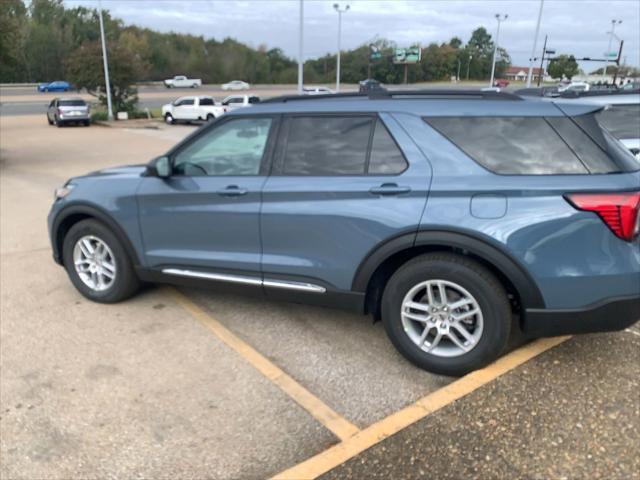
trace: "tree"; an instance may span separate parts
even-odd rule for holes
[[[4,0],[0,13],[0,31],[2,36],[0,39],[0,81],[19,81],[24,74],[23,69],[23,55],[24,29],[26,22],[26,9],[21,0]]]
[[[108,46],[108,60],[112,102],[114,110],[132,112],[135,108],[137,101],[137,91],[133,86],[138,79],[143,78],[148,66],[138,55],[119,43],[110,42]],[[88,93],[99,98],[102,104],[106,106],[106,94],[104,86],[104,75],[101,43],[97,41],[90,41],[83,44],[72,53],[66,65],[69,80],[79,88],[85,88]]]
[[[579,72],[579,66],[574,56],[570,54],[570,56],[563,54],[551,60],[548,67],[548,72],[551,77],[555,79],[565,77],[569,80]]]

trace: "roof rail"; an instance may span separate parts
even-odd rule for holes
[[[398,99],[478,99],[499,100],[520,101],[524,99],[511,93],[479,90],[437,89],[405,90],[393,90],[381,89],[365,93],[354,92],[306,96],[307,95],[288,95],[270,98],[262,101],[261,103],[285,103],[290,101],[313,100],[322,100],[348,98],[367,98],[371,100]]]

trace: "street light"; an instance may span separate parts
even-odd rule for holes
[[[99,15],[99,22],[103,55],[103,64],[104,68],[105,82],[107,97],[107,102],[108,114],[107,118],[110,122],[114,120],[113,114],[111,96],[109,75],[107,54],[103,21],[102,10],[102,4],[99,0],[99,7],[98,11]]]
[[[303,0],[299,0],[299,41],[298,64],[298,95],[302,95],[303,91],[303,63],[304,65],[303,56],[303,21],[304,15],[303,4]]]
[[[526,87],[529,88],[531,87],[534,57],[536,53],[537,44],[540,27],[543,9],[544,0],[540,0],[540,3],[538,15],[537,24],[534,37],[534,41],[528,70]]]
[[[613,38],[615,34],[615,26],[621,24],[622,20],[611,19],[612,26],[611,31],[606,33],[609,33],[609,39],[608,46],[606,54],[606,60],[602,75],[602,80],[605,81],[606,73],[608,68],[610,51]]]
[[[467,81],[469,80],[470,76],[470,64],[472,60],[473,56],[474,55],[470,55],[468,61],[467,69],[467,73],[466,77]]]
[[[502,15],[496,13],[495,17],[498,23],[495,43],[494,48],[492,67],[490,83],[489,87],[492,87],[494,83],[494,78],[496,61],[497,51],[499,39],[501,22],[506,20],[508,18],[508,14]]]
[[[334,3],[333,7],[338,14],[338,31],[337,60],[336,83],[336,92],[338,93],[340,90],[340,73],[341,51],[341,20],[342,14],[349,10],[351,8],[348,4],[341,10],[339,3]]]

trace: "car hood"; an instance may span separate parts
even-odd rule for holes
[[[79,178],[94,177],[115,176],[138,177],[144,172],[146,168],[146,164],[142,164],[138,165],[133,165],[114,167],[100,170],[92,172]]]

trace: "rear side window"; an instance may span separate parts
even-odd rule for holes
[[[282,174],[287,175],[307,175],[320,176],[343,175],[360,175],[365,173],[369,141],[374,120],[374,117],[357,117],[320,116],[316,117],[297,117],[288,119],[288,138],[283,158]]]
[[[199,101],[199,105],[204,106],[210,106],[214,105],[214,100],[211,98],[205,97],[201,97]]]
[[[436,117],[424,119],[432,126],[480,164],[492,172],[500,174],[584,174],[589,172],[585,167],[544,118],[536,117]]]
[[[640,138],[640,104],[633,104],[629,105],[613,105],[609,108],[598,113],[597,118],[599,123],[618,139],[633,139]]]
[[[554,174],[596,174],[626,172],[638,170],[639,165],[631,154],[618,146],[608,133],[599,126],[592,114],[573,117],[505,117],[425,118],[427,122],[485,168],[497,174],[520,174],[531,175]]]

